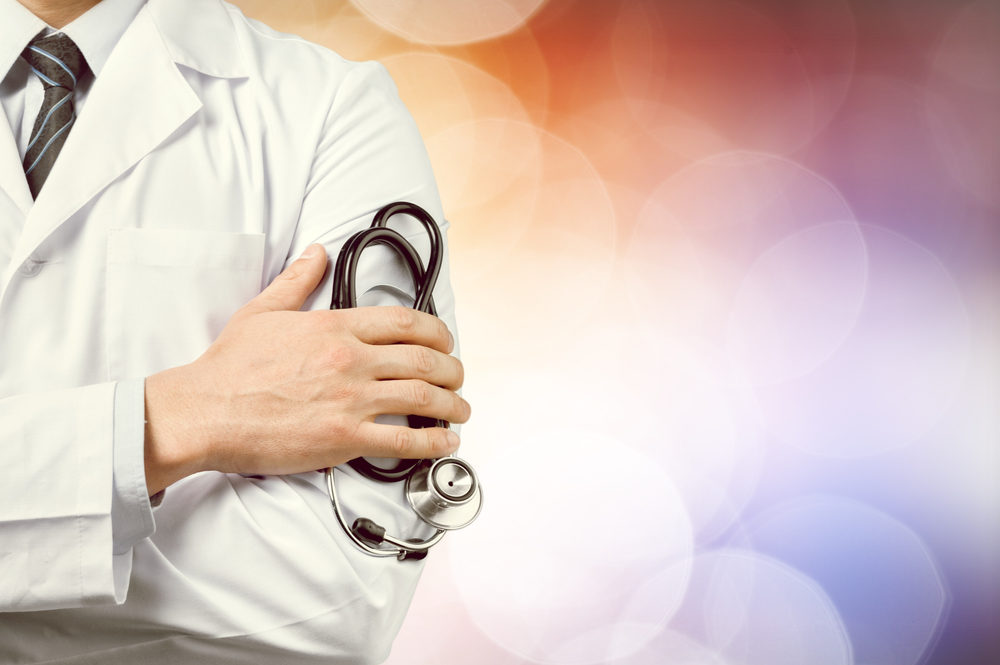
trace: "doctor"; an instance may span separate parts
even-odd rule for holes
[[[371,558],[356,550],[333,519],[318,469],[359,456],[438,457],[457,448],[457,437],[443,429],[415,430],[374,419],[377,414],[416,414],[464,423],[470,408],[457,394],[463,371],[453,352],[453,301],[445,265],[434,296],[443,321],[396,306],[330,312],[327,259],[387,201],[409,199],[444,220],[431,170],[416,128],[380,65],[351,63],[318,46],[272,31],[219,0],[0,0],[0,223],[0,663],[364,663],[384,660],[412,595],[420,563]],[[397,486],[376,486],[346,471],[344,494],[395,532],[419,534]],[[358,286],[366,305],[405,304],[411,287],[402,266],[387,252],[362,263]],[[400,230],[422,249],[423,232],[416,220],[405,220]]]

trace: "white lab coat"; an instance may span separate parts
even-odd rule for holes
[[[265,29],[218,0],[149,0],[105,64],[38,200],[32,204],[10,130],[0,127],[0,215],[22,221],[20,233],[0,235],[0,328],[0,662],[116,663],[239,662],[377,662],[385,657],[413,592],[421,564],[369,557],[357,551],[334,522],[319,473],[256,480],[215,473],[195,475],[172,486],[155,514],[156,533],[122,556],[112,556],[111,504],[114,380],[147,375],[197,358],[231,316],[312,242],[323,241],[332,257],[349,234],[368,225],[375,210],[392,200],[411,200],[443,219],[428,160],[416,129],[380,65],[347,63],[327,50]],[[347,503],[401,534],[418,533],[397,486],[379,486],[348,475],[341,480]],[[365,262],[358,287],[369,292],[368,303],[396,302],[410,285],[387,251]],[[446,269],[435,295],[440,313],[454,331],[453,306]],[[330,279],[307,306],[328,307]],[[421,236],[412,219],[403,234]]]

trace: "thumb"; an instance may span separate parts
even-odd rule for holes
[[[311,244],[302,255],[282,272],[258,295],[243,308],[244,313],[255,313],[284,310],[297,311],[302,307],[308,297],[321,282],[325,272],[327,255],[324,247],[319,244]]]

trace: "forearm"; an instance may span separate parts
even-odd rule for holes
[[[206,423],[197,417],[199,398],[194,378],[183,366],[158,373],[147,378],[145,382],[145,411],[144,462],[147,491],[151,497],[185,477],[209,468],[205,455],[209,440]]]

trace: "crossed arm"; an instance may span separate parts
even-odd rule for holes
[[[146,417],[145,458],[147,487],[151,495],[184,477],[205,470],[282,476],[337,465],[355,457],[435,458],[457,450],[459,436],[444,428],[411,429],[406,426],[374,423],[378,414],[412,414],[459,423],[468,421],[470,405],[456,393],[463,381],[463,364],[450,354],[455,343],[445,324],[434,316],[401,307],[302,312],[298,311],[323,277],[327,256],[321,245],[313,245],[275,280],[271,285],[234,315],[213,345],[195,362],[150,376],[146,382]]]

